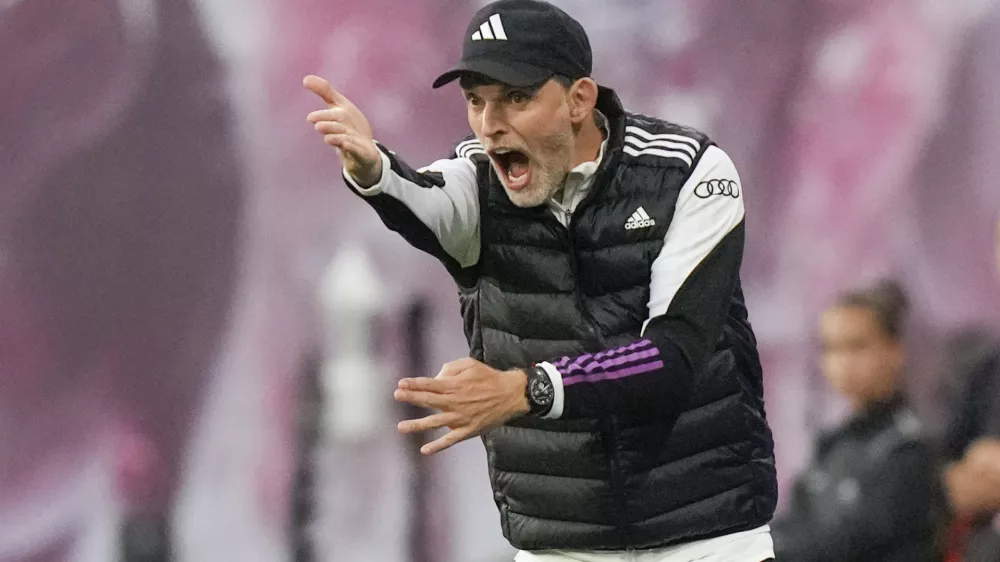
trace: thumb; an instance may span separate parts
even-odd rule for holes
[[[313,75],[307,75],[303,81],[303,86],[324,100],[328,105],[333,106],[338,105],[347,98],[341,94],[326,80],[320,77]]]

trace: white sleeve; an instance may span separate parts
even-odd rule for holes
[[[479,204],[475,164],[467,158],[459,158],[439,160],[417,171],[407,167],[402,161],[389,155],[381,146],[382,176],[377,183],[367,188],[361,187],[345,170],[343,175],[349,186],[361,195],[368,198],[384,195],[401,202],[437,239],[443,249],[464,268],[478,263],[480,253]],[[443,180],[435,183],[429,176],[435,176]]]
[[[667,312],[678,292],[695,269],[744,219],[744,202],[740,178],[732,161],[722,149],[712,145],[706,150],[695,169],[681,189],[675,207],[675,212],[660,253],[652,264],[650,294],[648,305],[649,319],[643,327],[643,334],[650,320]]]

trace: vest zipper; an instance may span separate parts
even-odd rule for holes
[[[573,242],[573,232],[571,226],[575,213],[571,213],[567,210],[563,210],[567,220],[566,226],[557,220],[556,221],[559,225],[563,227],[566,237],[567,249],[570,255],[570,262],[571,270],[574,280],[574,295],[578,308],[586,323],[586,328],[588,336],[594,344],[599,344],[600,342],[593,318],[586,308],[583,295],[579,285],[579,271],[575,246]]]
[[[622,472],[617,453],[617,441],[615,437],[615,426],[613,417],[607,417],[602,420],[601,426],[605,435],[606,443],[605,452],[611,466],[610,481],[612,493],[618,512],[617,525],[621,533],[626,551],[633,551],[633,545],[629,531],[629,523],[627,517],[627,507],[623,482],[621,476]]]

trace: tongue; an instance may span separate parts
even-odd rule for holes
[[[528,160],[522,155],[518,154],[511,157],[509,162],[508,173],[511,178],[519,178],[528,172]]]

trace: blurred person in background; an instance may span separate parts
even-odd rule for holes
[[[950,462],[944,472],[944,485],[954,519],[949,547],[948,562],[994,562],[1000,559],[1000,346],[995,339],[979,334],[954,342],[950,375],[959,379],[958,399],[946,438],[945,449]],[[995,254],[998,281],[1000,279],[1000,220],[997,220]]]
[[[189,433],[224,330],[234,289],[242,193],[220,68],[189,1],[27,0],[0,3],[0,72],[5,78],[0,94],[0,376],[0,559],[39,562],[94,559],[80,550],[88,529],[109,512],[104,503],[115,503],[122,519],[119,540],[125,562],[169,560],[171,551],[170,515],[180,483]],[[110,481],[118,498],[109,499],[105,489]]]
[[[448,427],[451,431],[422,448],[428,455],[482,434],[504,535],[519,550],[517,561],[604,560],[759,562],[774,558],[768,524],[776,501],[773,445],[764,413],[761,369],[739,279],[745,233],[742,183],[730,158],[705,135],[690,128],[625,112],[615,93],[592,80],[590,43],[580,24],[551,4],[530,0],[501,0],[479,10],[465,32],[462,62],[434,82],[435,88],[459,79],[472,132],[449,157],[418,171],[375,141],[366,116],[324,79],[309,75],[304,84],[328,105],[307,118],[343,158],[345,182],[378,212],[384,223],[416,246],[441,260],[458,284],[472,357],[446,364],[436,378],[403,379],[395,398],[441,412],[399,425],[407,433]]]
[[[923,435],[921,425],[908,407],[902,391],[906,352],[902,341],[908,302],[900,286],[886,280],[874,286],[844,293],[820,318],[821,368],[830,385],[848,401],[853,413],[846,422],[818,439],[815,455],[807,470],[797,479],[788,512],[773,523],[776,559],[792,562],[920,562],[937,560],[938,506],[939,489],[933,448]]]

